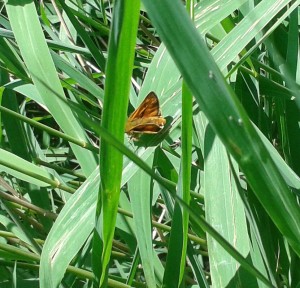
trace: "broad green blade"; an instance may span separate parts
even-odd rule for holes
[[[296,252],[300,256],[300,246],[298,242],[300,235],[300,214],[297,203],[270,157],[265,147],[258,136],[243,109],[230,88],[229,88],[207,48],[188,17],[180,1],[155,1],[143,0],[144,3],[153,22],[166,46],[194,95],[199,105],[208,118],[212,127],[227,149],[239,164],[254,192],[276,225]],[[177,25],[172,25],[172,19],[178,19]],[[263,160],[264,165],[260,165]],[[278,210],[283,212],[278,214]]]
[[[82,246],[91,232],[95,224],[95,220],[94,215],[96,207],[97,194],[95,193],[99,186],[99,176],[98,169],[96,169],[85,182],[67,202],[53,226],[45,242],[41,256],[40,273],[40,288],[56,287],[59,285],[71,260],[76,254]]]
[[[140,255],[146,280],[148,287],[156,287],[155,275],[154,270],[154,262],[152,242],[151,208],[151,193],[152,187],[151,178],[148,174],[141,170],[139,170],[130,180],[128,183],[128,191],[130,198],[132,207],[133,217],[136,229],[136,236]],[[147,161],[148,165],[152,166],[151,164],[153,161],[153,153],[151,158],[150,156]]]
[[[247,227],[243,203],[240,198],[233,178],[225,148],[213,132],[210,126],[207,126],[204,138],[205,143],[204,150],[205,169],[204,172],[204,184],[205,208],[207,222],[211,224],[229,243],[246,258],[250,250],[250,245],[247,231]],[[237,287],[248,281],[251,283],[255,280],[245,273],[245,271],[213,238],[208,235],[208,249],[210,257],[210,268],[213,287],[225,287],[232,283],[233,287]],[[237,165],[233,165],[234,173],[238,173],[238,169]]]
[[[12,28],[22,55],[31,77],[36,88],[50,112],[64,132],[79,139],[88,140],[80,124],[75,117],[67,102],[53,62],[42,31],[35,6],[34,2],[22,1],[8,1],[6,7]],[[72,148],[86,175],[90,174],[96,166],[96,158],[91,152],[81,149],[71,143]]]

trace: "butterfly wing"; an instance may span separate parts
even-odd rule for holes
[[[166,122],[166,120],[162,117],[148,117],[150,118],[145,118],[135,119],[131,122],[130,123],[130,127],[127,127],[127,131],[124,132],[128,133],[134,133],[151,134],[155,134],[161,130],[164,126]]]
[[[129,116],[128,121],[133,121],[131,120],[142,118],[146,118],[158,116],[161,116],[160,110],[158,97],[157,96],[154,92],[150,92],[136,110]]]

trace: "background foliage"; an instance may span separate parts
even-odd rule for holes
[[[127,287],[296,287],[300,285],[299,263],[300,249],[300,216],[298,198],[300,186],[299,79],[299,1],[277,0],[228,0],[176,1],[172,0],[84,1],[48,1],[40,2],[7,0],[2,4],[0,18],[1,107],[0,192],[0,287],[90,287],[94,286]],[[144,135],[136,143],[123,136],[125,118],[152,90],[159,96],[162,113],[167,121],[165,128],[157,135]]]

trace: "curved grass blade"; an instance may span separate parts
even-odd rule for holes
[[[77,138],[86,140],[87,138],[80,124],[73,114],[72,110],[68,105],[60,82],[42,31],[35,6],[34,2],[22,1],[7,1],[6,7],[11,25],[22,55],[31,77],[36,88],[50,112],[65,133]],[[96,158],[90,151],[83,150],[72,144],[71,146],[84,172],[87,176],[93,171],[96,166]]]
[[[209,120],[215,132],[243,170],[252,189],[276,225],[286,238],[298,255],[300,255],[300,246],[298,240],[300,236],[300,213],[298,205],[259,137],[232,91],[228,86],[213,60],[210,54],[184,10],[180,1],[170,1],[144,0],[145,5],[152,20],[160,35],[194,95],[197,101]],[[179,23],[174,25],[173,19],[178,19]],[[264,165],[260,165],[263,159]]]

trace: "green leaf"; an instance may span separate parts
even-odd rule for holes
[[[80,249],[95,225],[95,219],[93,216],[95,212],[97,195],[95,192],[98,188],[99,184],[99,178],[98,169],[96,169],[85,182],[67,202],[53,226],[45,242],[41,256],[40,273],[40,282],[41,288],[45,287],[57,287],[61,281],[71,260]]]
[[[227,149],[232,155],[240,166],[254,192],[276,225],[296,252],[300,256],[300,246],[297,240],[300,236],[299,232],[300,214],[297,203],[261,141],[236,97],[224,80],[223,76],[218,69],[204,43],[193,26],[179,1],[154,1],[144,0],[144,3],[153,22],[166,46],[201,108],[209,120],[212,127]],[[172,19],[178,19],[177,25],[173,25]],[[278,210],[283,212],[278,214]]]
[[[52,115],[64,131],[68,134],[82,140],[86,140],[87,138],[78,121],[75,117],[71,109],[68,105],[54,65],[41,28],[35,6],[33,2],[8,0],[6,6],[7,11],[13,31],[17,41],[23,58],[28,69],[29,73],[38,92]],[[78,159],[86,175],[93,171],[96,166],[96,162],[95,155],[88,151],[80,149],[76,146],[71,144],[72,148]]]
[[[156,287],[155,277],[154,270],[154,262],[152,242],[152,235],[151,231],[152,227],[151,222],[151,178],[148,174],[141,170],[138,170],[128,183],[128,190],[131,202],[133,215],[133,219],[135,224],[136,229],[136,236],[140,255],[145,275],[146,280],[148,287]],[[153,160],[153,155],[147,159],[148,166]]]
[[[130,86],[130,79],[132,74],[134,55],[135,42],[139,16],[140,1],[137,0],[125,1],[117,1],[114,7],[113,24],[110,36],[106,74],[104,104],[102,118],[102,127],[106,129],[116,137],[117,141],[123,142],[124,136],[124,131]],[[96,217],[96,227],[94,241],[94,257],[98,260],[93,262],[94,264],[93,270],[96,277],[98,287],[106,287],[107,283],[108,269],[116,220],[119,199],[123,160],[123,155],[107,142],[102,140],[100,152],[100,179],[101,177]],[[98,257],[101,253],[101,264]]]

